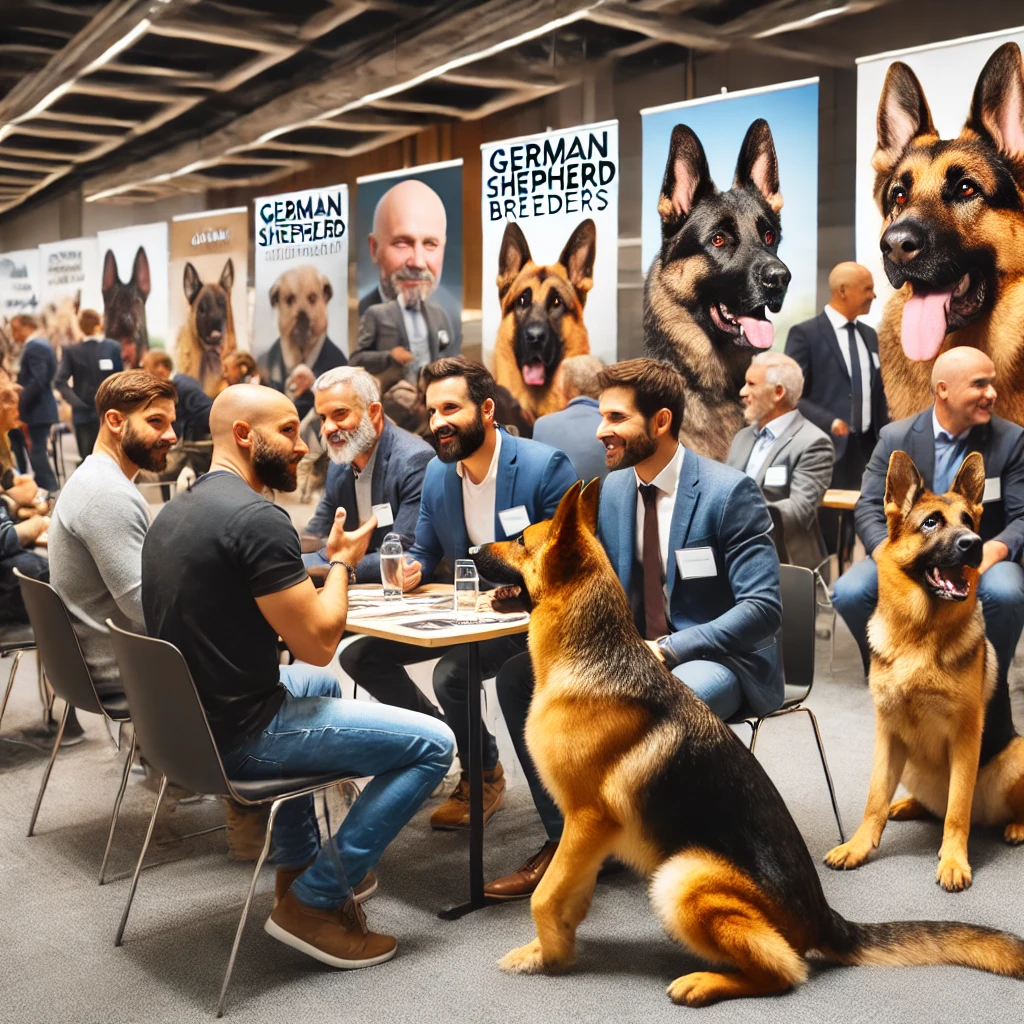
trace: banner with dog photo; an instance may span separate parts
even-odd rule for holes
[[[222,359],[237,349],[249,349],[247,294],[248,236],[249,225],[248,210],[245,206],[174,217],[170,229],[170,337],[174,339],[173,356],[176,370],[200,381],[206,393],[214,397],[224,385]]]
[[[493,368],[497,382],[507,388],[529,415],[543,415],[565,406],[556,376],[561,359],[591,353],[608,363],[617,359],[618,217],[619,154],[617,121],[607,121],[482,145],[482,237],[483,259],[482,333],[484,361]]]
[[[149,348],[168,348],[168,311],[169,307],[168,268],[168,226],[165,221],[98,232],[97,238],[100,261],[104,324],[107,336],[121,344],[123,362],[126,369],[138,366]]]
[[[78,323],[78,315],[83,309],[102,310],[102,295],[96,237],[72,239],[39,245],[42,308],[48,336],[56,348],[81,340],[82,335]]]
[[[348,362],[348,248],[349,198],[346,184],[255,199],[255,300],[252,350],[260,365],[260,381],[288,393],[303,416],[312,408],[311,384],[323,371]]]
[[[7,321],[18,315],[40,316],[42,312],[40,271],[40,261],[38,248],[0,253],[0,322]]]

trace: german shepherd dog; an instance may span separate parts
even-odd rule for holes
[[[731,972],[701,971],[677,978],[667,989],[672,1001],[698,1007],[718,1000],[784,991],[807,977],[805,954],[812,950],[840,964],[960,964],[1024,979],[1024,940],[1005,932],[953,922],[852,923],[827,905],[813,861],[785,804],[757,760],[722,721],[663,665],[639,635],[625,594],[596,535],[598,482],[583,488],[578,482],[566,492],[552,521],[529,526],[517,540],[477,548],[474,559],[487,578],[517,588],[532,613],[528,640],[536,686],[526,727],[526,741],[543,782],[566,817],[558,849],[531,902],[538,938],[504,956],[499,965],[510,972],[560,971],[572,965],[576,929],[586,915],[603,860],[612,853],[650,878],[650,901],[670,935],[713,964],[728,967]]]
[[[919,81],[909,67],[897,61],[888,69],[878,109],[878,143],[871,163],[876,172],[874,194],[883,215],[881,247],[886,275],[897,292],[887,303],[879,332],[880,367],[889,407],[894,420],[912,415],[931,405],[930,374],[935,357],[952,346],[969,345],[981,349],[993,360],[1000,385],[1000,413],[1015,423],[1024,424],[1024,168],[1024,63],[1016,43],[1005,43],[989,58],[977,82],[968,118],[957,139],[940,141]]]
[[[116,259],[112,250],[107,250],[104,260],[102,280],[102,295],[104,303],[104,322],[107,336],[121,344],[124,369],[137,368],[149,347],[145,305],[151,290],[151,278],[148,260],[144,247],[140,246],[135,255],[131,277],[127,283],[120,281]]]
[[[835,869],[858,868],[879,843],[887,819],[906,820],[935,817],[945,818],[936,880],[946,891],[961,891],[972,883],[967,847],[970,824],[1005,825],[1004,838],[1010,844],[1024,843],[1024,739],[1014,735],[1000,752],[978,770],[985,711],[996,685],[997,661],[987,638],[977,590],[983,543],[974,530],[981,518],[985,476],[982,455],[973,452],[964,461],[948,493],[939,496],[925,489],[921,475],[907,453],[895,451],[890,458],[885,498],[889,537],[875,557],[878,564],[879,602],[867,631],[872,654],[869,680],[877,717],[874,759],[865,818],[850,841],[830,851],[825,862]],[[912,795],[889,805],[901,779]]]
[[[583,318],[585,302],[592,285],[596,247],[596,227],[592,219],[585,219],[574,229],[555,264],[541,265],[534,262],[526,238],[517,223],[507,223],[500,248],[497,284],[502,316],[495,347],[495,380],[510,391],[530,419],[565,408],[565,400],[554,378],[562,359],[590,353],[589,337]]]
[[[762,118],[751,123],[742,144],[731,189],[719,192],[710,176],[705,152],[695,133],[686,124],[674,127],[658,207],[662,225],[662,245],[647,275],[644,297],[644,353],[675,366],[686,381],[686,406],[681,441],[701,454],[724,462],[735,433],[744,425],[739,393],[754,351],[772,347],[775,330],[764,309],[780,312],[792,274],[777,256],[781,235],[780,213],[782,206],[776,151],[768,124]]]
[[[237,348],[231,301],[231,291],[234,281],[233,261],[228,257],[217,284],[204,284],[192,263],[186,263],[183,278],[184,293],[189,305],[188,319],[179,332],[176,356],[179,371],[200,381],[205,392],[213,398],[224,388],[222,359]]]

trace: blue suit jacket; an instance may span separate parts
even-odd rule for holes
[[[387,502],[392,506],[394,525],[378,527],[374,532],[367,553],[356,566],[357,582],[362,583],[380,583],[379,547],[388,533],[395,532],[401,536],[404,550],[408,550],[414,540],[425,470],[434,455],[433,449],[422,439],[385,420],[385,426],[379,440],[371,478],[371,502],[375,505]],[[354,529],[359,520],[357,512],[355,482],[351,466],[331,463],[328,469],[324,493],[304,533],[325,537],[330,533],[337,507],[346,508],[348,527]],[[326,546],[312,556],[303,556],[306,564],[326,564]]]
[[[580,479],[587,482],[595,478],[604,480],[608,472],[605,460],[605,446],[596,438],[596,432],[601,422],[598,399],[582,396],[572,400],[565,409],[540,417],[534,425],[533,439],[560,449],[568,455]]]
[[[685,450],[669,538],[668,580],[670,636],[671,665],[705,659],[725,665],[738,676],[745,698],[744,712],[764,714],[780,707],[784,696],[781,635],[781,600],[778,556],[769,534],[771,521],[756,482],[738,471]],[[633,469],[610,472],[602,489],[599,513],[599,537],[628,595],[634,570],[637,488]],[[711,547],[717,569],[716,576],[684,580],[679,575],[675,552],[683,548]]]
[[[44,337],[35,337],[25,343],[22,353],[18,381],[23,390],[20,400],[20,412],[22,420],[27,426],[48,425],[58,422],[58,409],[53,393],[53,383],[57,368],[56,357],[50,344]]]
[[[503,431],[496,484],[494,529],[496,542],[511,539],[502,528],[499,512],[525,505],[531,525],[552,518],[563,495],[579,478],[565,453],[541,443],[513,436]],[[467,558],[470,543],[465,524],[461,479],[454,463],[444,463],[435,457],[426,468],[415,543],[408,555],[421,563],[425,580],[432,575],[443,557],[453,565],[455,560]]]

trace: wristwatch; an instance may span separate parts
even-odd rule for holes
[[[347,571],[349,585],[354,585],[357,581],[355,569],[350,565],[344,561],[339,559],[335,559],[330,562],[330,567],[339,566],[344,567]]]

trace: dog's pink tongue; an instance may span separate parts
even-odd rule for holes
[[[909,360],[924,361],[933,359],[937,354],[946,334],[947,317],[954,288],[923,294],[913,294],[904,304],[902,316],[902,347]]]
[[[743,328],[744,334],[750,344],[758,349],[766,349],[771,347],[774,341],[774,325],[769,321],[746,316],[741,316],[736,318]]]
[[[528,385],[533,386],[543,386],[545,382],[545,368],[543,363],[539,362],[535,362],[527,364],[522,367],[522,374],[524,382]]]

